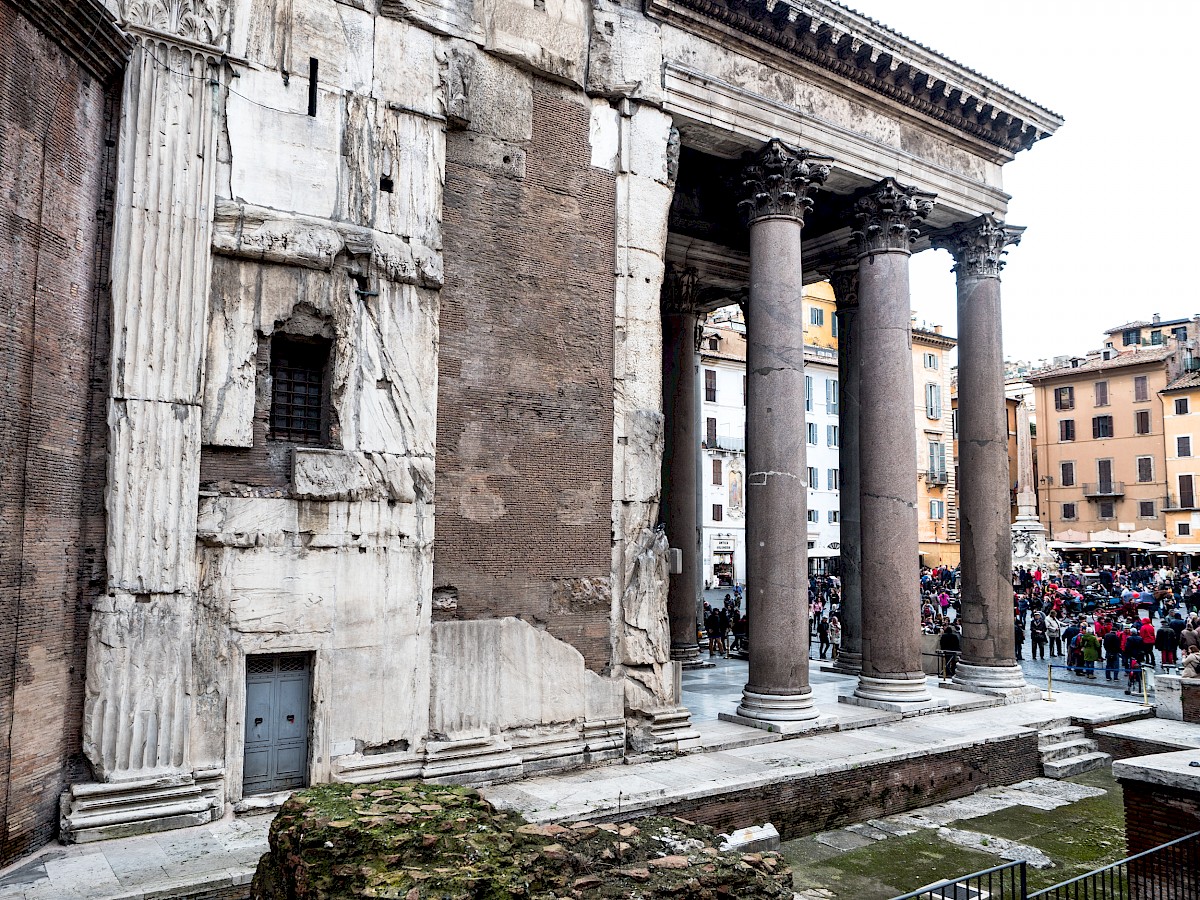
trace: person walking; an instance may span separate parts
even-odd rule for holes
[[[1155,647],[1159,652],[1159,661],[1163,670],[1169,665],[1173,665],[1176,661],[1176,654],[1179,644],[1179,640],[1175,631],[1164,621],[1157,630],[1156,634]]]
[[[839,655],[842,630],[839,619],[836,615],[831,615],[829,619],[828,632],[828,636],[831,647],[831,660],[836,661]]]
[[[1114,628],[1105,634],[1102,643],[1105,654],[1106,665],[1105,669],[1106,681],[1119,680],[1120,676],[1122,645],[1122,633]]]
[[[961,641],[958,634],[951,624],[946,624],[943,628],[939,641],[939,647],[943,660],[943,670],[945,678],[952,679],[955,675],[958,659],[961,652]]]
[[[818,620],[817,630],[819,641],[819,658],[824,660],[830,647],[829,626],[828,618],[822,617]]]
[[[1023,661],[1023,647],[1025,639],[1025,632],[1020,615],[1014,615],[1014,639],[1016,654],[1016,660]]]
[[[1092,630],[1087,630],[1082,634],[1081,647],[1085,676],[1090,679],[1095,679],[1095,664],[1101,655],[1101,644],[1099,639]]]

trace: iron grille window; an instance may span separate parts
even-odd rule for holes
[[[306,444],[322,444],[328,440],[327,431],[326,375],[329,357],[329,343],[324,341],[308,341],[277,337],[272,341],[271,362],[272,390],[271,415],[271,439]]]

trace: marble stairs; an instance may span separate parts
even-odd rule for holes
[[[1046,723],[1049,725],[1038,732],[1038,744],[1044,775],[1050,778],[1061,779],[1110,764],[1113,758],[1108,754],[1099,752],[1097,742],[1086,737],[1084,728],[1073,726],[1067,723]]]

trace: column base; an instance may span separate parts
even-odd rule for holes
[[[170,774],[121,782],[88,783],[71,785],[60,797],[61,841],[68,843],[82,843],[132,836],[206,824],[220,818],[224,812],[224,769],[215,769],[184,773]]]
[[[793,694],[765,694],[752,691],[747,688],[743,690],[743,698],[736,711],[737,719],[725,719],[733,721],[750,720],[742,723],[765,728],[769,725],[782,726],[797,723],[810,723],[819,718],[820,714],[814,704],[811,690]],[[757,726],[758,722],[767,723]],[[782,730],[781,728],[771,729],[767,730]]]
[[[1022,669],[1016,665],[994,666],[980,666],[959,662],[953,680],[941,686],[945,688],[992,695],[1010,698],[1010,702],[1023,702],[1034,699],[1040,699],[1042,694],[1041,690],[1027,683]]]
[[[840,651],[837,659],[828,668],[829,671],[850,675],[860,675],[862,668],[862,654],[858,652],[852,652]],[[824,666],[821,670],[825,670]]]
[[[670,660],[680,662],[682,669],[687,670],[712,667],[716,664],[705,661],[701,654],[699,644],[689,645],[681,645],[673,644],[670,649]]]
[[[880,678],[860,674],[858,684],[853,694],[854,697],[864,700],[895,704],[929,703],[932,699],[923,672],[919,678]]]

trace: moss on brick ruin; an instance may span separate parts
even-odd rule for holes
[[[495,810],[475,790],[410,782],[385,782],[371,785],[324,785],[295,794],[283,807],[270,827],[270,851],[261,858],[251,891],[251,900],[348,900],[360,898],[396,898],[400,900],[506,900],[510,898],[627,898],[693,900],[792,898],[790,869],[777,854],[721,852],[714,847],[715,833],[709,828],[672,818],[649,818],[619,825],[579,822],[568,826],[527,824],[519,814]]]

